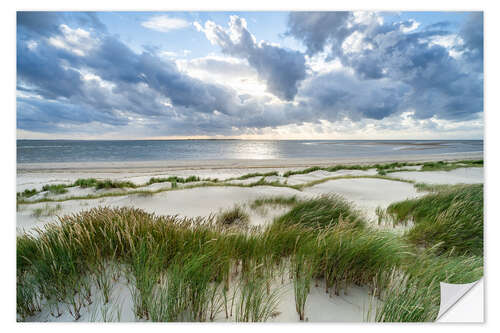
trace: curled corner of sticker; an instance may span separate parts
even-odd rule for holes
[[[442,282],[440,284],[440,291],[441,295],[440,304],[440,309],[436,321],[438,320],[449,310],[465,295],[477,284],[480,280],[474,282],[466,284],[453,284]]]

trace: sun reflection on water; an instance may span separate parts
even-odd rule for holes
[[[245,141],[237,144],[237,145],[229,158],[238,159],[276,159],[280,157],[278,143],[275,141]]]

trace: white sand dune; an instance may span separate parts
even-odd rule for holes
[[[20,204],[17,214],[17,233],[28,231],[57,220],[55,215],[35,217],[35,210],[39,209],[59,215],[71,214],[99,206],[118,207],[134,207],[160,215],[176,215],[188,217],[209,216],[238,205],[249,213],[251,225],[265,225],[272,222],[274,218],[287,212],[290,208],[284,207],[262,207],[250,210],[249,203],[258,198],[276,196],[297,196],[301,198],[309,198],[325,194],[338,194],[350,201],[370,219],[376,220],[376,207],[385,208],[393,202],[424,195],[424,192],[417,192],[413,184],[376,178],[333,179],[307,188],[301,191],[287,187],[265,186],[246,187],[230,186],[213,186],[182,189],[202,182],[178,184],[179,189],[152,194],[127,194],[131,189],[96,190],[92,188],[82,189],[78,187],[68,188],[68,193],[52,196],[42,192],[31,199],[52,198],[64,199],[68,197],[113,192],[124,192],[123,196],[110,196],[97,199],[73,200],[44,203]],[[17,190],[35,188],[40,189],[45,184],[70,183],[79,178],[126,180],[143,185],[152,177],[185,176],[195,175],[203,178],[216,178],[220,180],[255,172],[279,171],[280,176],[266,176],[266,181],[277,181],[293,185],[339,176],[375,175],[377,170],[341,170],[334,172],[319,171],[287,177],[281,175],[288,170],[303,169],[289,166],[280,168],[228,168],[227,164],[222,168],[192,168],[181,170],[154,170],[150,167],[132,172],[116,165],[112,173],[107,169],[101,169],[95,174],[78,169],[50,171],[28,169],[20,172],[17,179]],[[359,322],[365,320],[369,306],[373,299],[367,288],[355,287],[348,289],[347,294],[330,297],[321,285],[317,287],[312,286],[306,304],[306,320],[313,322]],[[103,306],[102,300],[96,299],[93,304],[83,309],[80,321],[103,320],[103,309],[115,321],[119,310],[122,321],[135,321],[131,292],[123,278],[113,285],[114,305]],[[445,172],[421,172],[417,171],[392,173],[388,176],[429,183],[446,184],[483,182],[483,168],[463,168]],[[293,285],[289,280],[282,288],[276,317],[271,322],[298,322],[299,318],[295,308]],[[52,316],[45,306],[42,312],[28,319],[32,321],[74,321],[67,310],[58,318]],[[152,191],[170,188],[171,183],[156,183],[139,189]],[[232,184],[251,184],[263,178],[259,176],[241,180],[231,180]],[[221,314],[216,321],[234,321],[234,317],[227,320]]]
[[[414,172],[399,172],[391,173],[390,176],[414,181],[432,184],[457,184],[462,183],[466,184],[479,183],[484,183],[484,168],[461,168],[448,171],[436,171]]]
[[[368,288],[353,286],[336,296],[325,292],[324,282],[320,281],[317,287],[313,281],[305,306],[305,321],[314,322],[363,322],[367,318],[374,318],[369,313],[370,306],[374,301]],[[98,321],[109,321],[136,322],[132,292],[134,287],[128,284],[125,275],[126,273],[122,271],[118,280],[112,284],[109,302],[105,304],[102,292],[97,288],[96,284],[92,282],[92,304],[81,307],[79,322]],[[292,280],[285,278],[285,280],[277,279],[271,284],[271,290],[279,296],[274,318],[270,318],[269,322],[301,322],[295,307],[294,289]],[[27,318],[27,322],[74,322],[75,318],[68,312],[68,304],[58,303],[61,315],[57,317],[51,314],[50,307],[46,305],[42,307],[42,311],[31,317]],[[216,315],[214,322],[236,322],[236,307],[238,303],[238,292],[235,292],[236,298],[231,316],[226,317],[224,309]],[[232,296],[235,286],[232,282],[228,295]],[[53,312],[56,307],[52,306]]]
[[[334,172],[330,172],[322,170],[318,170],[310,173],[304,174],[299,174],[293,175],[288,177],[288,184],[293,185],[302,184],[322,179],[331,177],[352,176],[357,176],[362,175],[367,176],[372,175],[376,175],[377,173],[376,169],[371,169],[367,170],[339,170]]]
[[[70,214],[100,206],[119,207],[126,207],[130,206],[160,215],[179,215],[188,217],[207,216],[214,214],[221,210],[231,208],[237,204],[242,205],[263,196],[285,196],[302,195],[299,191],[284,187],[261,186],[255,187],[232,187],[223,186],[219,187],[203,187],[163,192],[152,195],[143,195],[139,194],[133,195],[105,197],[97,199],[81,200],[70,200],[57,203],[41,203],[21,205],[21,210],[17,212],[17,222],[18,232],[41,226],[56,219],[54,216],[38,217],[33,216],[33,211],[38,208],[53,207],[60,205],[61,209],[55,213],[61,215]],[[261,221],[254,224],[261,224],[265,222]]]
[[[372,219],[376,218],[375,210],[377,207],[386,208],[390,203],[416,197],[425,194],[417,192],[413,185],[408,183],[380,179],[360,178],[356,179],[342,179],[332,180],[304,189],[304,192],[314,195],[329,194],[338,194],[351,201],[366,214],[368,218]]]

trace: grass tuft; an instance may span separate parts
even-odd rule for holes
[[[45,217],[54,216],[56,212],[60,211],[63,207],[59,204],[55,205],[57,206],[52,206],[47,204],[43,207],[35,208],[33,211],[32,215],[37,218],[41,217]]]
[[[259,198],[255,200],[250,204],[250,208],[252,209],[256,209],[263,206],[267,205],[274,206],[292,206],[296,205],[299,201],[297,197],[295,196],[285,197],[287,196],[275,196],[271,197],[265,197]]]
[[[415,224],[407,234],[408,239],[415,244],[426,246],[438,246],[441,251],[453,251],[457,254],[463,254],[470,253],[476,255],[482,255],[483,251],[483,184],[463,185],[440,188],[434,188],[434,192],[420,198],[403,201],[391,204],[387,209],[388,214],[392,215],[395,223],[404,223],[408,220],[412,220]]]
[[[218,214],[217,219],[217,223],[225,226],[242,225],[247,225],[250,219],[249,215],[240,205],[236,205],[232,208]]]
[[[42,187],[42,191],[47,191],[52,194],[62,194],[67,193],[67,191],[66,187],[68,187],[67,185],[63,184],[54,184],[52,185],[45,185]]]
[[[111,180],[107,179],[109,180],[97,181],[95,185],[96,190],[102,189],[121,188],[136,188],[137,186],[133,183],[129,181],[115,181]]]
[[[78,186],[82,188],[94,187],[96,186],[98,181],[94,178],[89,178],[85,179],[82,178],[78,179],[73,183],[73,186]]]
[[[282,216],[275,221],[276,224],[285,225],[299,225],[303,227],[316,228],[323,228],[340,224],[348,224],[354,227],[362,227],[365,223],[359,211],[353,209],[352,205],[342,197],[337,195],[325,195],[316,198],[302,201],[293,207],[291,211]]]

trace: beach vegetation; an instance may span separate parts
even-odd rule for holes
[[[293,206],[299,202],[299,199],[295,196],[273,196],[269,197],[262,197],[255,200],[250,204],[250,208],[252,209],[256,209],[260,207],[268,205],[271,206]]]
[[[94,187],[96,186],[98,181],[94,178],[89,178],[83,179],[85,178],[79,178],[81,179],[77,179],[73,184],[73,186],[78,186],[82,188]]]
[[[379,302],[375,310],[375,320],[379,322],[431,322],[436,320],[440,306],[440,282],[459,284],[475,282],[483,276],[483,258],[479,256],[462,256],[436,255],[432,249],[418,255],[406,264],[403,269],[394,269],[387,279],[387,286],[383,291],[381,298],[383,302]]]
[[[129,181],[118,181],[107,179],[105,180],[98,180],[95,184],[95,189],[97,190],[102,189],[123,188],[136,188],[137,186],[133,183]]]
[[[175,176],[166,178],[160,178],[152,177],[145,185],[136,185],[130,182],[107,181],[98,181],[91,178],[87,179],[79,179],[72,185],[61,185],[67,187],[76,186],[76,182],[84,187],[109,188],[122,188],[126,187],[139,188],[155,183],[167,182],[171,182],[171,189],[166,188],[157,190],[141,190],[129,191],[122,193],[103,193],[83,195],[78,195],[65,198],[40,198],[36,200],[25,200],[38,193],[35,189],[17,193],[17,204],[24,204],[46,202],[57,202],[69,200],[74,200],[95,199],[105,197],[139,194],[153,194],[171,190],[179,189],[177,183],[185,184],[192,182],[202,181],[203,182],[184,186],[181,188],[190,188],[212,186],[235,186],[244,187],[265,186],[286,187],[299,190],[332,180],[343,179],[366,178],[387,179],[385,180],[397,181],[415,184],[415,181],[389,176],[387,174],[399,171],[419,171],[412,169],[398,169],[396,168],[407,166],[422,165],[422,163],[408,163],[399,162],[395,163],[366,165],[338,165],[330,167],[313,167],[302,170],[288,171],[282,176],[287,177],[296,174],[303,174],[318,170],[335,171],[345,169],[358,170],[366,170],[375,168],[379,171],[379,175],[349,175],[328,177],[296,185],[290,185],[286,182],[274,181],[266,181],[264,177],[271,176],[277,176],[279,172],[259,173],[248,174],[237,178],[231,178],[223,180],[209,178],[201,179],[196,176],[191,176],[184,178]],[[483,165],[483,160],[474,160],[470,161],[465,160],[461,161],[439,163],[439,165],[451,165],[459,167],[475,167]],[[246,179],[259,176],[262,178],[250,184],[238,184],[228,183],[228,181],[238,179]],[[422,184],[416,184],[415,187],[419,190],[424,191],[429,190],[430,186]]]
[[[262,177],[273,176],[277,176],[279,175],[277,171],[271,171],[273,172],[261,173],[249,173],[236,178],[232,178],[229,180],[243,180],[256,177]]]
[[[199,177],[195,176],[191,176],[184,178],[176,176],[173,176],[169,177],[152,177],[147,183],[147,185],[150,185],[156,183],[170,182],[173,183],[173,182],[178,183],[183,183],[196,182],[201,180]]]
[[[478,183],[473,185],[461,185],[438,188],[434,188],[434,191],[420,198],[406,200],[391,204],[387,209],[387,213],[391,215],[397,225],[410,220],[415,224],[406,235],[411,242],[425,247],[436,246],[442,251],[450,251],[457,254],[467,254],[482,255],[483,249],[484,214],[483,209],[483,185]]]
[[[67,191],[66,187],[69,187],[65,184],[53,184],[49,185],[45,185],[42,187],[42,191],[47,191],[52,194],[62,194],[67,193]]]
[[[24,198],[28,198],[33,196],[40,192],[35,189],[26,189],[22,192],[17,192],[17,198],[24,197]]]
[[[217,217],[217,223],[225,226],[244,225],[248,224],[250,219],[249,214],[239,205],[235,205],[233,208],[220,212]]]
[[[341,223],[352,225],[354,227],[362,227],[365,223],[360,212],[354,209],[351,203],[347,201],[342,197],[337,195],[324,195],[313,199],[304,200],[295,205],[290,211],[277,219],[274,223],[282,225],[288,225],[299,224],[297,225],[313,228],[324,228]]]
[[[60,204],[54,205],[56,206],[46,204],[45,206],[36,208],[33,210],[32,215],[37,218],[42,217],[46,217],[53,216],[59,211],[63,208]]]
[[[325,196],[296,202],[289,212],[278,218],[270,226],[258,228],[246,226],[237,229],[225,227],[218,222],[216,216],[205,218],[184,218],[173,216],[160,216],[131,208],[96,208],[73,215],[58,217],[58,222],[17,236],[17,257],[18,317],[22,320],[40,310],[39,304],[67,304],[64,308],[52,310],[58,316],[65,308],[76,320],[81,314],[81,309],[98,295],[89,295],[88,275],[93,277],[101,296],[111,304],[110,285],[115,281],[113,263],[122,265],[130,284],[136,318],[156,321],[202,321],[213,320],[220,314],[237,321],[265,321],[275,317],[281,290],[276,281],[293,280],[296,306],[300,318],[306,319],[305,306],[312,281],[324,280],[326,293],[337,295],[353,286],[366,286],[386,306],[377,309],[377,321],[434,320],[439,306],[439,279],[443,278],[452,283],[465,283],[482,274],[482,258],[478,256],[447,254],[435,246],[425,252],[394,233],[369,228],[355,209],[346,200],[336,196]],[[415,307],[423,303],[427,304],[423,312],[408,315],[405,294],[411,291]],[[409,287],[399,290],[398,281]],[[288,276],[285,272],[286,266],[290,271]],[[428,292],[426,284],[432,287]]]

